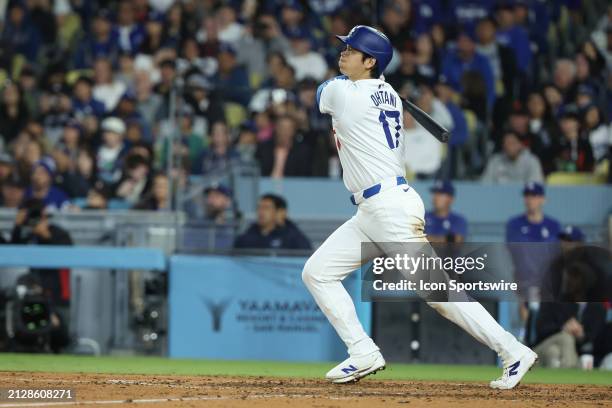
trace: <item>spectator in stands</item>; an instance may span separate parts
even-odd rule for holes
[[[290,236],[289,240],[295,243],[295,246],[302,249],[311,249],[311,244],[309,240],[294,222],[288,218],[288,208],[287,201],[282,196],[271,194],[267,194],[275,201],[275,205],[277,209],[277,224],[279,228],[284,229],[287,236]]]
[[[152,180],[152,187],[148,194],[138,203],[133,208],[137,210],[169,210],[169,197],[170,199],[169,181],[168,176],[162,173],[157,173]]]
[[[74,162],[71,162],[65,172],[61,176],[62,181],[59,186],[72,198],[82,198],[86,196],[96,179],[97,172],[95,167],[96,165],[96,159],[93,153],[87,148],[80,148],[77,153]]]
[[[117,17],[117,24],[113,29],[113,35],[117,40],[120,52],[133,53],[138,50],[145,37],[145,32],[143,27],[135,21],[133,2],[120,2],[118,6]]]
[[[49,156],[45,156],[38,161],[33,165],[31,179],[31,187],[25,191],[25,199],[33,198],[42,201],[46,208],[50,211],[65,210],[70,204],[69,199],[65,192],[53,185],[56,169],[56,165],[53,159]]]
[[[417,106],[427,113],[439,123],[451,132],[454,130],[454,124],[453,119],[445,104],[440,101],[433,92],[432,88],[425,84],[419,86],[417,90],[413,91],[412,96],[416,101]]]
[[[238,20],[236,11],[229,5],[221,5],[216,12],[216,19],[219,24],[219,39],[224,42],[232,44],[238,41],[244,34],[244,27]]]
[[[135,93],[128,90],[121,98],[115,110],[112,115],[124,121],[126,125],[126,135],[125,140],[128,145],[136,144],[140,142],[146,142],[151,143],[153,139],[152,134],[152,124],[145,121],[137,107],[137,99]]]
[[[86,197],[86,201],[84,209],[99,210],[104,210],[108,209],[109,200],[112,194],[109,187],[108,187],[101,182],[97,182],[91,187],[87,193]]]
[[[534,350],[540,357],[543,367],[560,368],[582,368],[588,370],[593,369],[594,359],[593,354],[595,341],[604,328],[606,313],[603,304],[579,302],[567,303],[555,303],[543,302],[537,314],[536,327],[536,346]],[[581,364],[579,357],[587,361]]]
[[[592,171],[594,163],[593,153],[588,139],[582,137],[580,133],[581,127],[579,114],[575,106],[567,106],[564,111],[561,117],[560,122],[561,137],[558,144],[556,154],[556,170],[567,172],[587,172]]]
[[[403,131],[405,132],[404,136],[403,151],[404,162],[409,166],[408,170],[416,175],[419,179],[434,178],[442,163],[442,144],[434,138],[420,125],[416,122],[411,115],[403,115],[404,124]]]
[[[544,96],[541,92],[533,92],[528,95],[527,106],[529,117],[529,132],[532,136],[532,141],[530,145],[530,150],[540,159],[544,174],[550,173],[554,167],[554,150],[558,128],[553,118],[549,107]]]
[[[93,89],[93,97],[103,103],[106,112],[112,112],[117,105],[121,97],[126,92],[126,85],[122,82],[114,78],[111,62],[109,59],[100,57],[95,60],[94,65],[94,75],[95,85]]]
[[[291,53],[287,56],[287,63],[291,65],[295,71],[295,77],[298,82],[308,77],[313,78],[320,82],[325,78],[328,69],[327,64],[321,54],[312,50],[312,40],[309,32],[301,28],[289,32],[288,36],[291,42]]]
[[[295,120],[290,115],[285,115],[276,119],[276,127],[273,138],[260,144],[257,150],[256,157],[259,159],[262,175],[270,176],[276,178],[282,178],[288,176],[309,176],[312,172],[312,154],[310,146],[304,140],[304,136],[298,132]]]
[[[122,173],[123,158],[125,153],[125,145],[123,140],[126,130],[125,124],[121,119],[114,117],[109,117],[104,120],[101,126],[103,134],[103,143],[97,151],[96,166],[98,173],[97,177],[107,184],[114,184],[120,180]]]
[[[475,135],[471,135],[468,130],[468,125],[466,115],[457,103],[459,96],[448,84],[447,78],[442,75],[438,78],[438,82],[435,86],[435,94],[438,99],[446,108],[451,116],[453,125],[452,136],[448,144],[447,167],[445,177],[452,178],[459,176],[459,171],[475,161],[470,160],[467,164],[463,156],[472,154],[475,147],[473,143],[476,139]]]
[[[429,86],[433,86],[437,78],[439,77],[440,55],[434,47],[433,40],[429,33],[421,33],[416,38],[415,44],[416,54],[415,58],[417,70],[418,72],[424,80],[425,84]]]
[[[549,107],[551,111],[551,114],[556,120],[561,112],[564,102],[562,93],[560,89],[555,85],[551,83],[548,83],[543,85],[543,92],[546,102]]]
[[[468,232],[468,225],[466,219],[461,215],[450,210],[454,201],[455,189],[452,183],[447,180],[436,180],[431,189],[433,209],[425,213],[425,232],[430,242],[455,242],[459,243],[464,242]]]
[[[458,35],[456,49],[446,53],[442,63],[442,73],[447,79],[449,83],[456,91],[461,92],[465,91],[466,95],[474,95],[474,89],[465,89],[467,84],[463,75],[471,71],[483,86],[485,91],[481,98],[485,101],[484,112],[480,109],[475,109],[478,117],[484,117],[487,110],[492,107],[495,97],[495,87],[493,71],[488,59],[477,51],[474,37],[471,33],[464,29]],[[479,100],[471,100],[468,105],[480,106]],[[475,88],[476,84],[471,85]]]
[[[249,104],[249,110],[255,112],[262,112],[268,109],[272,104],[282,102],[293,96],[293,90],[296,84],[295,77],[295,70],[281,58],[278,67],[270,67],[276,72],[275,77],[266,82],[253,96]],[[278,59],[278,57],[269,58],[269,64]]]
[[[205,119],[207,123],[205,130],[209,134],[213,124],[225,120],[225,115],[223,109],[218,100],[211,92],[213,88],[211,82],[201,75],[196,74],[189,77],[187,82],[186,99],[187,103],[194,109],[195,116]]]
[[[212,77],[216,72],[218,68],[218,64],[217,60],[211,57],[202,57],[199,46],[195,38],[187,38],[183,41],[182,48],[182,52],[180,57],[177,61],[177,67],[179,74],[184,76],[196,73],[202,74],[206,77]]]
[[[18,85],[9,81],[5,83],[2,89],[2,100],[0,104],[0,134],[5,146],[8,146],[17,136],[21,130],[25,127],[30,116]]]
[[[82,128],[80,123],[74,119],[67,122],[64,127],[62,137],[55,146],[56,150],[59,150],[67,156],[70,161],[76,162],[76,157],[78,153],[79,147],[83,144],[83,140],[81,139],[82,133]]]
[[[186,104],[179,109],[180,116],[178,126],[179,126],[180,136],[179,142],[175,148],[175,153],[187,159],[191,165],[195,164],[200,157],[204,154],[208,146],[208,139],[205,134],[201,133],[198,128],[200,128],[199,123],[197,123],[197,119],[194,115],[194,111],[192,107]]]
[[[505,45],[497,41],[497,28],[495,19],[488,17],[479,21],[477,25],[477,35],[478,43],[476,47],[477,51],[488,59],[493,72],[493,76],[496,84],[496,96],[503,96],[509,100],[513,100],[520,82],[520,79],[515,56],[512,49]]]
[[[38,55],[41,42],[41,35],[40,30],[31,20],[27,9],[24,3],[18,2],[10,2],[6,11],[6,20],[4,23],[4,30],[2,33],[2,37],[10,42],[15,52],[24,56],[29,62],[34,63]]]
[[[101,102],[93,97],[93,80],[85,76],[82,76],[78,78],[73,87],[72,107],[75,118],[81,118],[94,115],[93,116],[100,118],[105,114],[105,105]]]
[[[156,51],[167,46],[173,46],[163,37],[165,15],[156,11],[151,11],[148,15],[148,19],[144,27],[144,35],[142,43],[139,46],[138,52],[149,55],[154,55]]]
[[[556,243],[561,229],[559,222],[555,219],[544,214],[543,209],[545,202],[545,188],[543,184],[535,182],[528,182],[523,190],[525,214],[511,218],[506,225],[506,242],[511,243]],[[514,264],[515,278],[521,292],[527,297],[530,287],[539,287],[544,272],[557,252],[557,247],[553,245],[509,245]]]
[[[222,43],[219,48],[217,57],[218,61],[218,70],[213,79],[217,91],[223,96],[226,101],[237,103],[244,106],[247,106],[251,97],[251,92],[248,75],[245,68],[238,65],[236,57],[237,51],[230,43]]]
[[[526,29],[515,22],[515,14],[511,4],[502,4],[498,8],[496,16],[499,27],[496,36],[498,42],[502,45],[511,48],[514,52],[518,69],[524,74],[528,74],[531,67],[532,53],[529,39],[529,35]]]
[[[0,151],[0,183],[7,177],[9,176],[15,164],[15,162],[13,158],[12,158],[10,154]]]
[[[17,83],[22,92],[22,97],[28,110],[33,118],[38,116],[39,101],[42,91],[40,88],[40,84],[32,67],[25,65],[21,71]]]
[[[410,39],[410,3],[404,2],[388,2],[384,4],[382,14],[382,30],[389,38],[393,44],[401,44]]]
[[[128,154],[125,160],[125,167],[122,178],[119,182],[116,189],[115,194],[118,198],[123,200],[131,206],[141,201],[148,192],[150,188],[150,165],[148,160],[139,154]]]
[[[137,102],[137,107],[138,111],[146,123],[152,124],[160,118],[160,112],[162,104],[162,100],[160,96],[154,93],[150,75],[146,70],[137,70],[135,74],[135,83],[134,83]]]
[[[0,207],[9,208],[17,208],[22,203],[27,185],[21,178],[17,171],[14,170],[0,182],[1,190],[0,203]]]
[[[91,32],[78,46],[74,56],[74,64],[75,68],[80,69],[91,68],[94,64],[95,60],[99,58],[107,58],[112,61],[116,61],[119,53],[119,47],[117,35],[112,29],[112,24],[109,11],[105,9],[100,9],[94,17],[91,27]]]
[[[245,121],[240,127],[236,146],[236,150],[240,156],[240,162],[247,164],[255,164],[255,156],[257,148],[257,128],[253,121]]]
[[[222,184],[213,184],[204,190],[205,199],[204,212],[204,219],[219,225],[225,224],[228,220],[228,213],[231,211],[232,207],[233,194],[230,188]]]
[[[406,82],[414,86],[424,82],[428,79],[420,74],[418,70],[416,58],[416,50],[415,45],[411,42],[407,42],[403,48],[399,52],[400,60],[398,69],[396,71],[385,76],[388,83],[392,85],[400,95],[407,96],[405,88]]]
[[[240,157],[238,153],[231,144],[229,131],[226,123],[222,122],[215,122],[212,126],[209,149],[204,151],[194,165],[192,170],[194,174],[206,174],[227,172],[233,165],[239,161]]]
[[[611,146],[612,146],[612,128],[605,121],[602,110],[596,105],[589,105],[584,109],[582,121],[592,150],[595,163],[601,163],[605,158],[610,158],[608,154]]]
[[[309,247],[304,247],[304,243],[301,239],[297,239],[296,235],[289,229],[279,227],[278,222],[279,215],[278,214],[277,200],[275,195],[263,195],[259,201],[257,212],[257,222],[253,223],[243,234],[237,237],[233,248],[242,249],[250,248],[271,249],[308,249]]]
[[[564,103],[570,103],[575,99],[577,87],[576,80],[576,66],[573,60],[567,59],[560,59],[556,62],[553,74],[553,83],[561,93]]]
[[[491,183],[509,183],[518,182],[522,183],[533,182],[543,183],[544,179],[541,165],[538,159],[522,142],[516,132],[512,131],[508,131],[504,133],[502,144],[502,152],[495,154],[489,158],[484,172],[480,181]]]

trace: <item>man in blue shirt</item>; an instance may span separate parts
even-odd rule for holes
[[[495,100],[495,87],[493,71],[489,61],[485,56],[477,52],[474,33],[464,29],[458,34],[455,50],[450,50],[445,56],[442,62],[442,73],[447,79],[450,86],[458,92],[463,92],[463,77],[466,72],[474,72],[478,74],[484,83],[486,90],[486,102],[489,109],[492,107]]]
[[[531,46],[527,30],[523,27],[516,24],[514,18],[514,12],[511,4],[502,4],[498,6],[497,17],[499,28],[497,32],[497,41],[502,45],[510,48],[514,51],[518,67],[523,73],[528,74],[532,58]]]
[[[467,234],[467,221],[462,215],[452,212],[451,207],[454,200],[455,189],[450,181],[442,180],[437,180],[434,185],[430,190],[433,194],[432,198],[433,210],[425,213],[425,231],[430,242],[463,242]]]
[[[523,189],[524,202],[526,210],[524,214],[510,219],[506,226],[506,241],[510,243],[509,248],[514,262],[515,278],[523,294],[527,294],[528,287],[539,287],[543,275],[554,256],[558,253],[558,246],[556,245],[561,228],[560,223],[553,218],[544,215],[543,208],[545,201],[545,189],[543,184],[536,182],[528,182]],[[540,243],[527,245],[518,243]]]
[[[508,221],[506,228],[506,242],[557,242],[561,228],[559,222],[553,218],[544,215],[542,208],[545,202],[545,191],[544,186],[540,183],[534,182],[530,182],[525,185],[523,191],[524,201],[526,212],[522,215],[513,218]]]
[[[65,209],[71,204],[66,193],[62,190],[54,186],[53,183],[55,177],[56,167],[54,160],[51,157],[47,156],[33,164],[31,178],[31,186],[26,191],[24,197],[26,199],[34,198],[42,201],[46,210],[52,212]]]

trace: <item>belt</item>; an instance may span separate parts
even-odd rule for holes
[[[353,205],[358,205],[367,199],[385,190],[396,186],[408,184],[407,183],[406,179],[402,176],[386,179],[379,183],[365,189],[360,192],[355,193],[350,196],[350,200]]]

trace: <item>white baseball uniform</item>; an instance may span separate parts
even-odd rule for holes
[[[344,172],[343,177],[345,185],[353,194],[353,201],[358,204],[357,213],[334,232],[306,262],[302,276],[305,284],[321,309],[346,345],[351,356],[366,355],[379,349],[364,330],[357,317],[353,302],[341,282],[347,276],[362,265],[361,242],[426,242],[424,231],[424,205],[418,193],[403,182],[404,168],[402,150],[403,137],[402,124],[403,112],[401,100],[393,88],[381,79],[354,80],[338,77],[323,84],[318,93],[320,111],[331,115],[339,156]],[[478,340],[497,352],[504,361],[518,360],[525,349],[513,335],[504,330],[478,302],[427,302],[438,312],[461,327]],[[368,198],[363,198],[363,192],[368,188]]]

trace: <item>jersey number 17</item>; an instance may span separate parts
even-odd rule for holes
[[[396,149],[399,145],[399,137],[400,135],[399,130],[401,129],[400,118],[400,111],[389,111],[381,110],[379,116],[379,121],[382,125],[386,138],[388,144],[390,149]],[[390,126],[390,119],[395,119],[395,125],[394,127],[395,133],[392,137]]]

